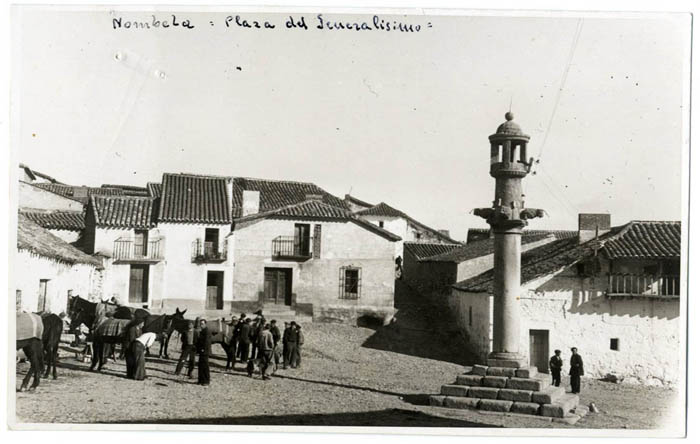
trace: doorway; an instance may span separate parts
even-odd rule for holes
[[[207,274],[206,300],[205,305],[205,309],[210,310],[223,310],[223,291],[224,271],[208,271]]]
[[[292,268],[265,268],[264,277],[264,302],[291,306],[292,278]]]
[[[539,373],[549,373],[548,363],[549,359],[549,330],[530,330],[529,333],[530,355],[530,365],[537,367]]]
[[[37,309],[38,312],[42,312],[46,310],[47,288],[49,279],[41,279],[39,289]]]
[[[148,295],[149,273],[149,266],[141,264],[133,264],[130,268],[129,291],[129,304],[140,304],[146,309],[148,305]]]

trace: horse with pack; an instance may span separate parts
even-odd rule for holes
[[[29,390],[33,390],[40,385],[41,372],[43,368],[43,350],[42,339],[44,331],[44,327],[42,319],[38,314],[25,312],[16,313],[16,350],[22,349],[24,353],[30,362],[30,368],[23,380],[19,390],[24,391],[27,387],[30,377],[34,376],[33,382]]]
[[[220,344],[227,356],[226,370],[232,368],[235,361],[234,345],[233,338],[234,324],[222,318],[221,319],[207,320],[207,328],[212,336],[212,344]],[[192,322],[198,329],[198,322],[203,318],[191,319],[186,319],[182,317],[173,317],[169,330],[166,334],[166,353],[165,357],[167,358],[167,346],[170,338],[173,332],[177,331],[181,338],[187,331],[189,322]],[[181,312],[177,308],[175,312],[181,315],[185,313],[186,309]]]

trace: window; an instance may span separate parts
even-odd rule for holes
[[[414,233],[415,240],[420,240],[421,238],[421,233],[415,232],[417,233]]]
[[[619,338],[611,338],[610,341],[610,349],[615,351],[619,351]]]
[[[384,228],[384,221],[379,221],[379,226],[380,228]]]
[[[134,252],[134,256],[138,258],[143,257],[147,257],[148,235],[148,230],[135,230],[134,245],[133,243]]]
[[[589,261],[585,262],[576,264],[577,275],[580,277],[592,277],[597,275],[600,271],[600,264],[596,261]]]
[[[295,224],[294,239],[294,256],[309,257],[310,255],[310,224]]]
[[[205,230],[204,251],[204,255],[207,257],[214,256],[218,254],[219,244],[219,228],[206,228]]]
[[[353,267],[340,267],[340,299],[359,299],[361,291],[361,268]]]
[[[46,302],[47,296],[47,288],[49,280],[47,279],[41,279],[40,281],[37,308],[37,312],[42,312],[46,310],[47,300]]]

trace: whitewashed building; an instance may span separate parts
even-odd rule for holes
[[[570,347],[577,347],[583,358],[587,377],[597,378],[612,374],[631,382],[647,384],[676,384],[681,376],[679,360],[681,355],[680,306],[681,291],[680,266],[681,226],[679,222],[634,221],[622,226],[610,228],[609,215],[581,215],[579,235],[553,241],[522,253],[521,334],[521,348],[528,356],[531,364],[546,373],[548,359],[556,349],[562,350],[566,364]],[[454,284],[449,304],[473,353],[484,359],[491,350],[493,309],[493,269]],[[590,229],[591,222],[597,229]]]

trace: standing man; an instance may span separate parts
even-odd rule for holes
[[[570,361],[570,372],[569,372],[572,391],[573,394],[577,394],[580,393],[580,379],[584,372],[583,362],[581,357],[578,353],[576,347],[571,348],[572,354]]]
[[[297,324],[296,323],[297,338],[297,342],[295,356],[295,360],[294,358],[295,363],[294,367],[299,368],[301,364],[302,347],[304,343],[304,336],[301,325]]]
[[[133,379],[136,368],[136,356],[132,347],[133,342],[142,335],[143,320],[134,320],[129,325],[122,345],[122,349],[125,350],[126,370],[127,378]]]
[[[244,363],[248,361],[250,345],[251,336],[250,319],[246,318],[243,323],[240,330],[239,344],[241,360]]]
[[[283,369],[286,369],[290,363],[289,348],[288,344],[291,328],[289,322],[284,322],[284,328],[282,340],[283,350],[282,348],[283,365]]]
[[[182,351],[175,370],[175,375],[179,375],[185,362],[188,362],[188,369],[187,373],[188,379],[192,377],[192,373],[195,363],[195,346],[197,339],[195,335],[194,321],[188,321],[187,330],[182,337]]]
[[[209,386],[210,381],[209,357],[211,353],[211,335],[208,329],[206,320],[200,319],[200,325],[201,327],[197,343],[197,350],[199,355],[198,366],[198,385]]]
[[[560,355],[561,351],[557,349],[555,351],[555,355],[550,358],[549,365],[552,376],[552,384],[557,387],[561,386],[560,385],[561,379],[561,370],[563,366],[563,362]]]
[[[263,380],[269,380],[270,376],[267,373],[272,359],[272,355],[274,347],[274,341],[272,333],[270,331],[270,324],[265,324],[260,332],[258,340],[259,358],[261,362],[261,374]]]
[[[298,332],[296,328],[296,322],[292,321],[290,325],[288,341],[287,345],[288,345],[287,354],[288,352],[288,363],[291,368],[296,368],[297,340],[298,342]]]
[[[274,369],[273,373],[277,371],[280,361],[280,349],[281,345],[280,343],[281,337],[281,333],[279,328],[276,323],[276,320],[273,319],[270,323],[270,331],[272,335],[274,343],[273,351],[273,355]]]
[[[233,333],[233,341],[235,341],[238,346],[236,350],[235,358],[241,358],[241,350],[240,346],[241,328],[245,321],[245,313],[241,313],[240,317],[235,325]]]

